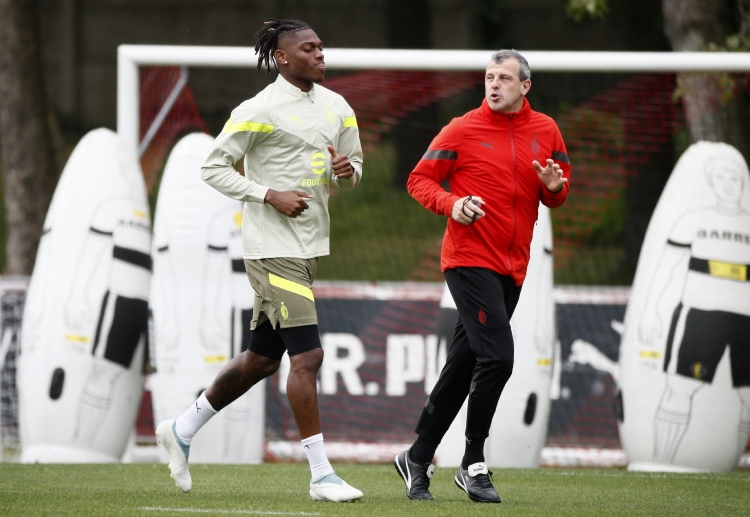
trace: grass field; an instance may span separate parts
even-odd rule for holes
[[[34,465],[0,464],[0,516],[67,515],[137,515],[142,516],[197,515],[354,516],[403,516],[414,517],[507,515],[520,516],[655,516],[668,515],[745,516],[750,514],[750,475],[745,471],[726,474],[689,474],[635,473],[612,469],[576,469],[497,470],[493,480],[504,502],[500,505],[474,504],[452,483],[454,469],[437,469],[430,488],[436,500],[432,502],[411,501],[406,498],[403,484],[391,465],[335,465],[338,474],[366,494],[361,502],[346,504],[313,502],[308,495],[309,470],[306,464],[266,464],[255,466],[192,465],[193,490],[186,495],[174,487],[165,464],[88,465]]]

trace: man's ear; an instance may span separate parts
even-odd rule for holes
[[[531,81],[529,80],[525,80],[522,87],[522,95],[524,95],[524,96],[530,91],[531,85]]]
[[[274,57],[277,64],[281,65],[282,64],[286,64],[287,60],[284,50],[278,49],[274,51]]]

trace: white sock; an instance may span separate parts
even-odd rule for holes
[[[185,445],[189,446],[194,436],[198,431],[206,423],[217,413],[206,399],[205,392],[203,392],[193,405],[182,415],[175,420],[175,429],[177,436]]]
[[[307,456],[311,471],[312,481],[314,482],[319,480],[325,476],[334,472],[325,452],[323,437],[322,433],[301,440],[301,443]]]

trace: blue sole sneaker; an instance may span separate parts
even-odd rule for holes
[[[160,423],[156,430],[156,435],[159,443],[164,446],[169,456],[169,467],[171,471],[170,477],[174,480],[176,486],[184,492],[189,492],[192,486],[192,479],[188,467],[189,447],[182,443],[177,436],[175,430],[175,420],[167,420]]]

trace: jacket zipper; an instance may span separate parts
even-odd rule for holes
[[[512,160],[513,164],[513,184],[514,188],[513,195],[512,211],[513,227],[512,237],[509,244],[507,254],[506,256],[509,269],[509,275],[512,276],[513,270],[511,258],[510,254],[514,244],[517,228],[516,204],[517,200],[517,172],[516,161],[515,144],[513,130],[513,122],[514,116],[511,114],[509,121],[510,135]]]

